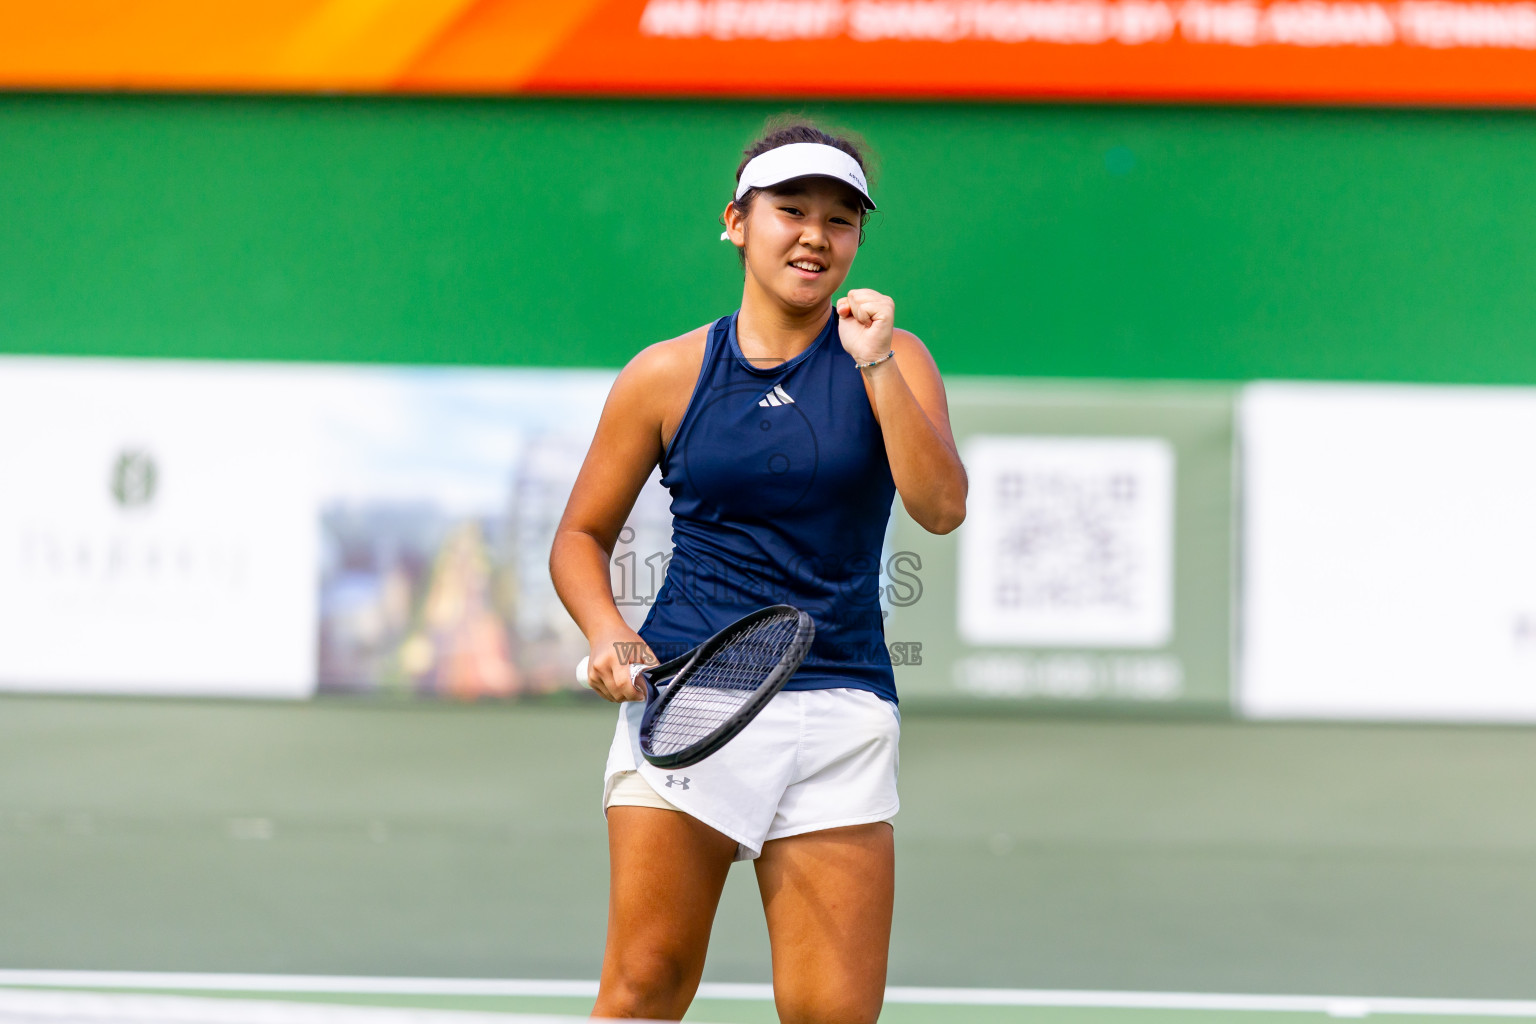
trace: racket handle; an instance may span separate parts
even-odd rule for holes
[[[583,656],[576,669],[576,680],[585,687],[589,682],[589,672],[590,656]],[[644,666],[639,664],[629,665],[632,684],[636,677],[644,670]]]

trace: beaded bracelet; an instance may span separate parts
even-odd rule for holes
[[[894,357],[895,353],[893,347],[884,355],[874,360],[867,362],[860,362],[855,359],[855,366],[861,370],[878,365]]]

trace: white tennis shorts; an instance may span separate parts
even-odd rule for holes
[[[899,715],[895,705],[866,690],[842,688],[778,692],[765,709],[722,749],[689,768],[666,771],[648,764],[639,753],[638,732],[644,704],[630,701],[620,705],[618,723],[605,770],[603,809],[617,805],[657,806],[653,796],[738,841],[737,860],[756,859],[766,841],[831,828],[890,820],[899,810],[897,791]],[[655,794],[628,795],[637,773]]]

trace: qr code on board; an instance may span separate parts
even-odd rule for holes
[[[1173,451],[1166,441],[1154,438],[1061,438],[982,436],[967,441],[965,455],[971,485],[968,517],[961,539],[959,626],[962,637],[974,644],[1045,646],[1157,646],[1167,642],[1172,629]]]

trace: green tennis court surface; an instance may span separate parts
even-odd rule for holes
[[[1419,1014],[1349,999],[1536,1000],[1536,805],[1536,731],[1497,728],[1312,726],[932,716],[910,711],[904,721],[897,919],[891,962],[892,986],[1110,993],[1095,1005],[1058,1006],[891,1002],[883,1020],[1197,1023],[1387,1013],[1436,1019],[1529,1013],[1529,1006],[1438,1004]],[[597,779],[613,721],[607,708],[176,702],[0,697],[0,969],[589,981],[598,973],[607,874]],[[712,943],[707,985],[767,983],[767,942],[749,868],[734,870]],[[218,996],[525,1013],[585,1014],[589,996],[224,991]],[[1335,997],[1305,1009],[1114,1006],[1114,992]],[[765,998],[709,999],[707,989],[690,1019],[722,1023],[774,1019]]]

